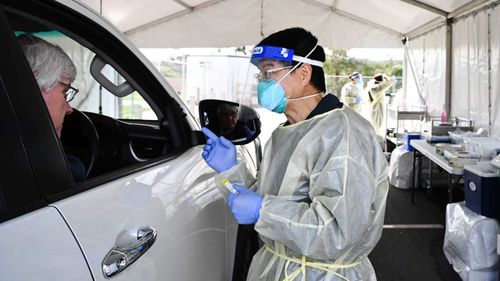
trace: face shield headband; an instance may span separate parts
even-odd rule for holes
[[[317,43],[314,48],[304,57],[300,56],[294,54],[294,50],[280,47],[270,46],[257,46],[252,50],[251,63],[257,67],[259,62],[264,59],[277,60],[287,62],[291,64],[293,60],[294,62],[305,63],[323,68],[323,62],[317,60],[313,60],[308,58],[317,47]]]

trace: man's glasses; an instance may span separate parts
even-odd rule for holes
[[[266,70],[263,72],[255,73],[254,77],[260,81],[265,80],[269,80],[273,79],[271,77],[272,73],[282,70],[287,69],[292,67],[291,65],[289,66],[285,66],[283,67]]]
[[[71,102],[74,98],[75,96],[79,91],[79,90],[75,88],[70,86],[70,85],[60,81],[58,81],[61,85],[65,86],[67,89],[64,94],[65,98],[67,102]]]

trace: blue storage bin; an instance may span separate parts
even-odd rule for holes
[[[404,148],[408,151],[413,152],[414,150],[410,143],[411,140],[420,139],[421,139],[421,137],[420,133],[404,133],[403,138],[403,142]]]
[[[465,203],[468,208],[478,214],[491,218],[500,218],[500,175],[497,169],[487,163],[477,165],[464,167],[464,179],[465,185],[464,187]]]

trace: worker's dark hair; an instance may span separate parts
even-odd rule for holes
[[[257,44],[256,46],[264,46],[262,45],[281,47],[294,50],[294,54],[300,56],[304,57],[316,46],[318,39],[310,32],[302,28],[296,27],[279,31],[270,35]],[[324,72],[322,68],[317,66],[311,65],[312,67],[311,84],[319,90],[325,92],[326,90]],[[323,62],[325,61],[325,53],[323,47],[318,45],[314,51],[307,58]],[[292,65],[298,64],[299,62],[292,61]]]

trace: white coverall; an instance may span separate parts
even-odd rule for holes
[[[218,175],[216,182],[228,177],[231,182],[247,186],[264,196],[259,218],[255,225],[256,230],[265,244],[254,256],[249,272],[247,280],[351,280],[376,280],[375,272],[367,256],[381,238],[388,188],[387,163],[370,124],[350,108],[345,106],[292,125],[277,127],[265,148],[261,171],[257,181],[253,178],[243,162]]]
[[[353,84],[352,82],[348,82],[342,87],[340,99],[342,103],[348,106],[358,113],[360,113],[361,109],[361,105],[360,105],[362,97],[362,94],[363,90],[361,86],[357,84]]]
[[[377,135],[380,137],[385,137],[385,126],[384,122],[385,104],[384,105],[385,92],[391,87],[392,83],[386,75],[382,75],[383,79],[380,83],[373,79],[371,79],[368,83],[367,89],[372,98],[371,107],[371,122]]]

